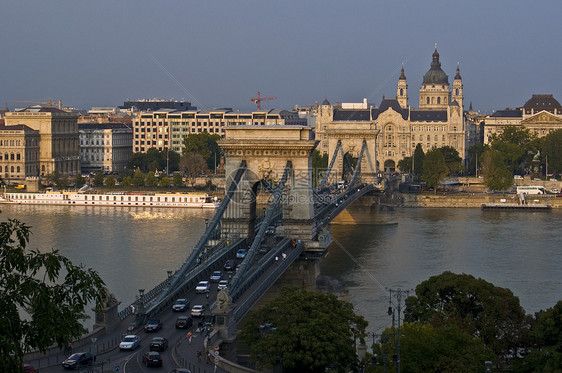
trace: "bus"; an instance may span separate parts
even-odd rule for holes
[[[546,194],[546,191],[544,186],[517,186],[517,194],[521,194],[522,193],[532,195]]]

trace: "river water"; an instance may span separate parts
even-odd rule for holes
[[[337,278],[348,286],[350,301],[354,304],[356,312],[365,316],[369,323],[369,331],[379,331],[391,323],[387,313],[389,296],[386,288],[412,289],[423,280],[447,270],[457,273],[467,273],[512,290],[528,313],[551,307],[562,298],[562,211],[547,212],[483,211],[479,209],[397,209],[388,211],[373,210],[371,224],[331,226],[334,242],[320,264],[321,274]],[[139,289],[149,290],[166,278],[168,270],[176,270],[187,257],[204,231],[206,218],[212,218],[214,211],[198,209],[149,209],[121,207],[2,205],[0,219],[15,218],[31,226],[32,234],[29,247],[41,249],[56,248],[73,262],[98,271],[110,290],[122,303],[119,310],[134,301]],[[148,210],[153,218],[135,219],[134,215]],[[91,320],[85,323],[89,328],[92,324]]]

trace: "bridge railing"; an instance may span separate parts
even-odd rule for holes
[[[301,254],[303,251],[304,247],[301,243],[293,249],[288,251],[287,257],[285,259],[275,263],[273,271],[264,279],[260,283],[244,300],[243,302],[239,302],[232,314],[233,322],[238,323],[248,313],[253,306]],[[254,272],[231,296],[234,302],[246,291],[253,285],[258,277],[262,276],[267,269],[273,265],[274,257],[272,261],[264,264],[259,271]],[[288,238],[283,243],[278,252],[278,253],[287,248],[291,243]]]

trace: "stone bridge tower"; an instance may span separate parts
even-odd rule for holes
[[[229,187],[242,161],[246,161],[246,170],[230,203],[221,222],[222,234],[231,237],[238,235],[252,239],[256,218],[256,196],[260,189],[260,180],[266,180],[275,188],[282,177],[288,161],[293,165],[285,185],[285,190],[282,201],[284,230],[285,236],[299,238],[306,242],[312,239],[314,223],[314,206],[312,184],[312,153],[318,142],[312,139],[312,128],[296,126],[228,126],[225,132],[225,138],[218,142],[225,154],[226,188]]]
[[[328,123],[326,131],[329,139],[328,144],[329,164],[331,163],[338,141],[341,141],[341,149],[336,155],[336,159],[331,173],[330,180],[335,183],[340,180],[342,176],[344,159],[343,158],[344,154],[349,154],[353,159],[359,156],[364,140],[366,143],[366,147],[361,164],[361,181],[367,183],[374,183],[378,169],[376,161],[376,140],[377,136],[380,131],[376,128],[374,121],[337,121]]]

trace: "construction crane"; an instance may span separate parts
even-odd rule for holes
[[[36,101],[7,101],[10,103],[21,103],[36,104],[52,106],[58,105],[58,109],[62,109],[62,101],[60,100],[56,101],[52,101],[51,97],[50,99],[46,102]]]
[[[257,104],[257,110],[261,110],[261,101],[275,100],[277,98],[275,97],[261,97],[261,93],[259,90],[257,93],[257,98],[251,98],[250,100],[255,103]]]

